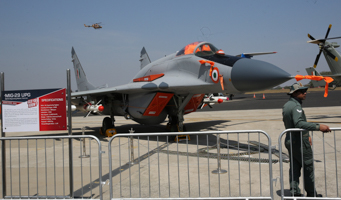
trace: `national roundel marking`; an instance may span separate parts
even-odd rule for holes
[[[218,83],[219,81],[219,69],[216,67],[214,67],[212,71],[211,78],[214,83]]]

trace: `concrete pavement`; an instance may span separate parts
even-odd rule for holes
[[[166,140],[161,138],[157,141],[154,137],[149,140],[143,138],[134,140],[134,147],[135,158],[140,158],[140,164],[129,165],[129,155],[128,140],[124,138],[114,140],[112,144],[114,153],[121,152],[121,165],[119,165],[119,154],[112,155],[114,175],[113,179],[114,197],[119,198],[125,198],[143,196],[162,197],[188,197],[190,193],[194,197],[200,196],[204,197],[211,196],[248,196],[249,192],[258,196],[260,195],[259,176],[261,174],[262,188],[262,196],[268,195],[268,164],[253,163],[223,160],[221,167],[230,172],[219,176],[211,173],[217,166],[217,159],[212,159],[172,155],[168,157],[162,150],[176,151],[188,153],[197,152],[197,148],[206,148],[207,138],[210,147],[215,144],[215,137],[203,137],[198,138],[201,143],[197,146],[195,137],[192,137],[187,149],[185,142],[167,144]],[[264,109],[258,110],[210,111],[192,113],[185,116],[185,124],[188,131],[211,131],[262,130],[269,134],[272,139],[271,143],[278,148],[278,136],[284,129],[281,113],[281,109]],[[75,195],[83,194],[94,198],[99,198],[98,189],[98,157],[96,153],[96,142],[90,141],[92,159],[82,159],[82,164],[78,157],[82,152],[82,142],[74,142]],[[105,152],[102,156],[102,172],[103,182],[107,181],[103,187],[104,199],[108,199],[109,194],[108,177],[109,170],[108,153],[108,138],[99,135],[98,130],[102,122],[102,116],[92,116],[87,118],[79,117],[72,117],[73,135],[82,134],[81,128],[87,126],[85,134],[98,137]],[[334,107],[326,107],[304,108],[308,121],[326,124],[332,127],[341,127],[340,105]],[[65,185],[65,194],[68,195],[68,183],[57,175],[63,170],[61,160],[68,160],[59,154],[64,147],[67,156],[67,141],[56,142],[55,150],[59,155],[54,158],[50,156],[47,160],[48,175],[48,184]],[[331,151],[330,147],[334,145],[333,135],[314,132],[315,151],[317,186],[319,192],[324,190],[324,180],[323,161],[321,140],[326,140],[327,152]],[[143,126],[122,117],[116,117],[116,124],[118,133],[128,133],[132,129],[137,133],[151,133],[166,132],[166,122],[160,125],[150,126]],[[28,145],[20,143],[20,149],[12,142],[12,168],[18,170],[18,151],[36,151],[35,142]],[[36,176],[36,171],[33,162],[29,162],[30,169],[21,172],[22,195],[27,194],[27,176],[28,172],[32,177]],[[68,132],[28,132],[24,133],[9,133],[5,136],[52,135],[64,135]],[[327,166],[327,181],[335,177],[333,159],[334,154],[328,154],[326,159],[331,161]],[[47,189],[48,194],[54,195],[54,186],[45,188],[46,183],[43,171],[38,186],[43,195]],[[17,191],[19,183],[19,171],[12,171],[12,185],[16,187],[12,192]],[[272,164],[273,178],[279,177],[279,163]],[[336,193],[333,182],[327,183],[329,196]],[[275,199],[279,199],[277,194],[280,189],[278,180],[273,190]],[[43,166],[39,171],[44,169],[44,154],[38,153],[38,160]],[[48,152],[53,153],[53,144],[50,140],[47,144]],[[20,156],[21,168],[26,166],[26,157]],[[37,145],[39,151],[44,149],[44,143],[39,141]],[[247,143],[247,137],[240,135],[240,143]],[[37,190],[35,181],[29,183],[33,191]],[[287,175],[289,165],[284,163],[284,176]],[[341,142],[341,132],[337,132],[337,144]],[[235,149],[225,149],[221,151],[232,153],[236,153]],[[237,141],[236,136],[229,136],[229,140]],[[57,169],[54,170],[53,159],[57,161]],[[340,150],[337,150],[337,158],[341,160]],[[84,179],[80,179],[80,171],[83,170]],[[9,161],[9,145],[7,145],[7,157]],[[52,174],[57,171],[56,182]],[[92,173],[88,172],[91,161]],[[56,193],[62,193],[63,189],[58,189]],[[94,187],[93,191],[89,191],[89,187]],[[162,146],[158,152],[157,145]],[[249,176],[250,168],[254,170]],[[262,153],[262,157],[266,158],[266,154]],[[31,159],[36,158],[29,153]],[[257,158],[259,154],[250,156]],[[64,179],[68,180],[67,172]],[[200,178],[196,171],[200,171]],[[88,178],[92,174],[92,181]],[[168,167],[171,171],[168,176]],[[254,141],[257,137],[249,139]],[[267,142],[261,139],[261,143]],[[278,159],[274,155],[272,159]],[[168,158],[171,164],[168,166]],[[261,173],[258,170],[261,165]],[[339,169],[339,181],[341,176]],[[153,181],[149,182],[149,176]],[[167,189],[170,183],[170,190]],[[222,139],[226,141],[226,136]],[[341,186],[339,182],[339,192]]]

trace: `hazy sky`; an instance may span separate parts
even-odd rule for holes
[[[76,90],[75,77],[71,57],[71,49],[73,45],[90,82],[97,86],[105,84],[115,86],[128,83],[139,70],[139,59],[141,48],[145,47],[152,61],[179,50],[189,43],[196,41],[207,41],[224,50],[226,54],[234,55],[250,52],[277,51],[277,54],[259,56],[252,58],[266,61],[276,65],[293,75],[300,74],[306,74],[305,68],[313,65],[315,58],[319,51],[317,45],[307,43],[309,33],[316,38],[324,38],[329,24],[333,25],[329,37],[341,36],[341,24],[340,17],[341,1],[337,0],[324,1],[320,0],[242,0],[202,1],[196,0],[150,1],[133,1],[127,0],[123,1],[47,0],[0,0],[0,71],[5,72],[5,90],[37,89],[66,87],[66,70],[71,68],[72,89]],[[318,71],[330,71],[322,54],[318,67]],[[90,25],[97,22],[102,22],[103,28],[98,30],[84,27],[84,23]],[[341,44],[341,39],[333,41]],[[293,82],[288,82],[282,85],[288,85]]]

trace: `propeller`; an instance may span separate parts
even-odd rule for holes
[[[312,40],[317,40],[313,37],[312,37],[308,32],[308,37]]]
[[[336,39],[341,38],[341,37],[328,38],[329,33],[332,26],[331,23],[328,28],[324,39],[319,39],[317,41],[314,37],[309,34],[308,33],[308,37],[313,41],[307,41],[310,43],[314,43],[319,45],[320,49],[320,50],[317,56],[316,57],[314,64],[314,68],[316,68],[317,65],[322,51],[325,51],[327,54],[329,56],[336,61],[338,61],[338,58],[334,55],[326,48],[325,44],[326,40],[332,39]]]
[[[316,57],[314,64],[314,68],[316,68],[318,62],[321,54],[324,49],[325,40],[324,41],[321,43],[323,43],[317,56]],[[332,25],[330,24],[328,28],[327,32],[325,36],[325,39],[327,38],[328,36]],[[311,38],[313,38],[312,36],[311,36],[310,34]],[[314,40],[316,39],[312,39]],[[309,34],[308,35],[309,37]]]

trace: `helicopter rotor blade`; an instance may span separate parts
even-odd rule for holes
[[[326,39],[328,37],[330,30],[332,26],[331,24],[330,24],[327,31],[325,38]]]
[[[321,48],[318,55],[317,55],[314,63],[314,67],[315,69],[317,65],[321,54],[322,52],[322,48]]]
[[[308,33],[308,37],[312,40],[317,40],[315,38]]]
[[[321,54],[322,52],[325,48],[325,42],[329,34],[330,30],[332,26],[331,23],[328,28],[324,39],[322,40],[320,40],[322,44],[320,44],[320,49],[319,53],[316,58],[314,63],[314,67],[315,69],[317,65]],[[311,40],[313,38],[312,35],[311,37],[309,33],[308,36]],[[329,52],[331,54],[328,50],[326,51]],[[328,53],[327,54],[330,56]],[[315,40],[314,38],[313,40]]]
[[[329,57],[331,57],[333,60],[338,61],[338,58],[329,51],[330,50],[324,49]]]

